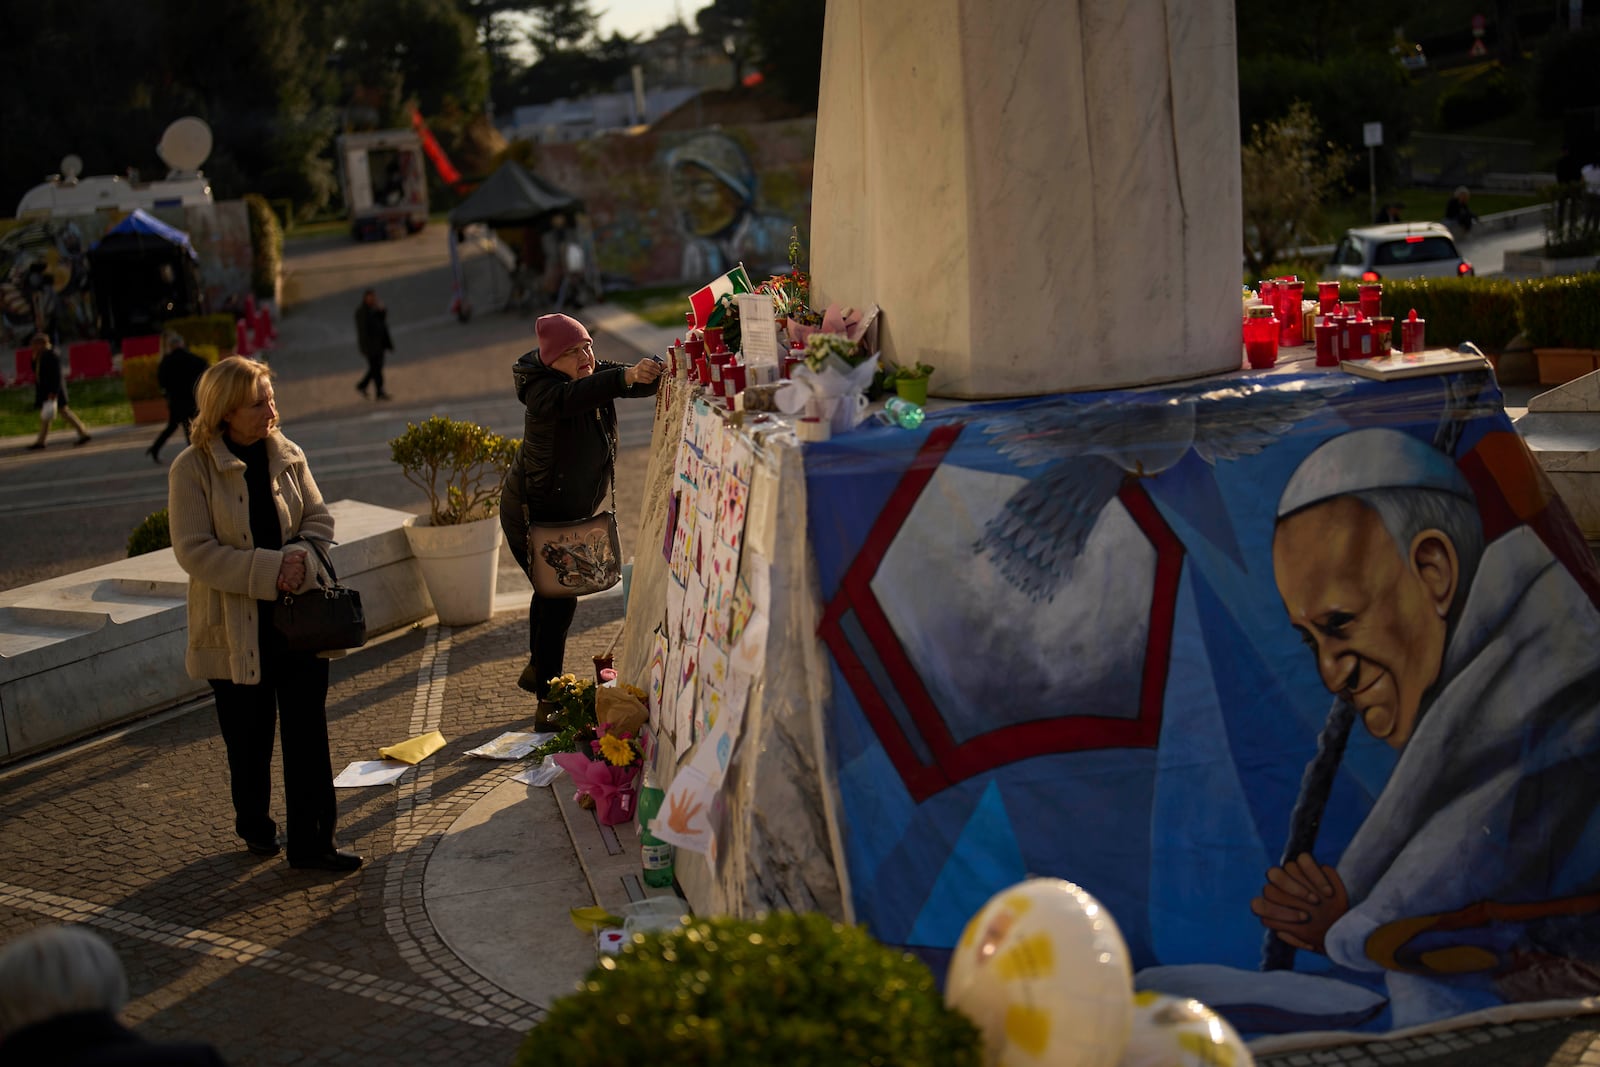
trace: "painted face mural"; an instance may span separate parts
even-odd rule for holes
[[[698,164],[685,162],[675,167],[673,175],[673,194],[685,232],[698,237],[713,237],[732,227],[746,204],[740,195],[708,169]]]
[[[1441,603],[1438,593],[1455,591],[1454,553],[1441,533],[1418,544],[1419,558],[1406,560],[1377,513],[1354,497],[1342,497],[1291,515],[1278,526],[1273,553],[1276,582],[1293,626],[1315,657],[1318,671],[1329,691],[1350,701],[1369,733],[1398,749],[1412,734],[1424,694],[1437,678],[1444,650],[1448,596]]]

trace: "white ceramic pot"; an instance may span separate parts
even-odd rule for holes
[[[459,525],[431,526],[427,516],[416,516],[405,523],[404,530],[413,555],[417,560],[440,623],[453,626],[482,622],[491,618],[496,591],[501,526],[497,515]]]

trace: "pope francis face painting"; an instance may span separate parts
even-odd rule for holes
[[[1280,522],[1273,543],[1274,575],[1290,621],[1315,658],[1318,671],[1328,691],[1349,701],[1370,734],[1397,749],[1404,746],[1416,727],[1424,695],[1438,678],[1445,647],[1448,619],[1461,574],[1456,549],[1449,536],[1437,528],[1419,531],[1402,550],[1376,510],[1354,496],[1342,496],[1302,509]]]

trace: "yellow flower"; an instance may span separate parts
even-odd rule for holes
[[[599,740],[601,754],[613,766],[622,767],[631,764],[635,757],[634,750],[629,742],[610,734],[604,734]]]

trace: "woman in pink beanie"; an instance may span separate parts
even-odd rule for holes
[[[657,388],[662,364],[647,358],[631,366],[596,360],[592,338],[580,321],[563,314],[549,314],[535,320],[538,348],[520,357],[512,369],[518,399],[525,404],[525,437],[502,487],[500,520],[513,554],[526,575],[529,571],[527,536],[530,523],[583,520],[604,510],[617,444],[616,398],[653,396]],[[542,729],[554,707],[544,700],[550,679],[562,674],[566,636],[576,610],[576,598],[543,598],[534,593],[529,607],[529,661],[517,684],[541,698],[535,725]]]

